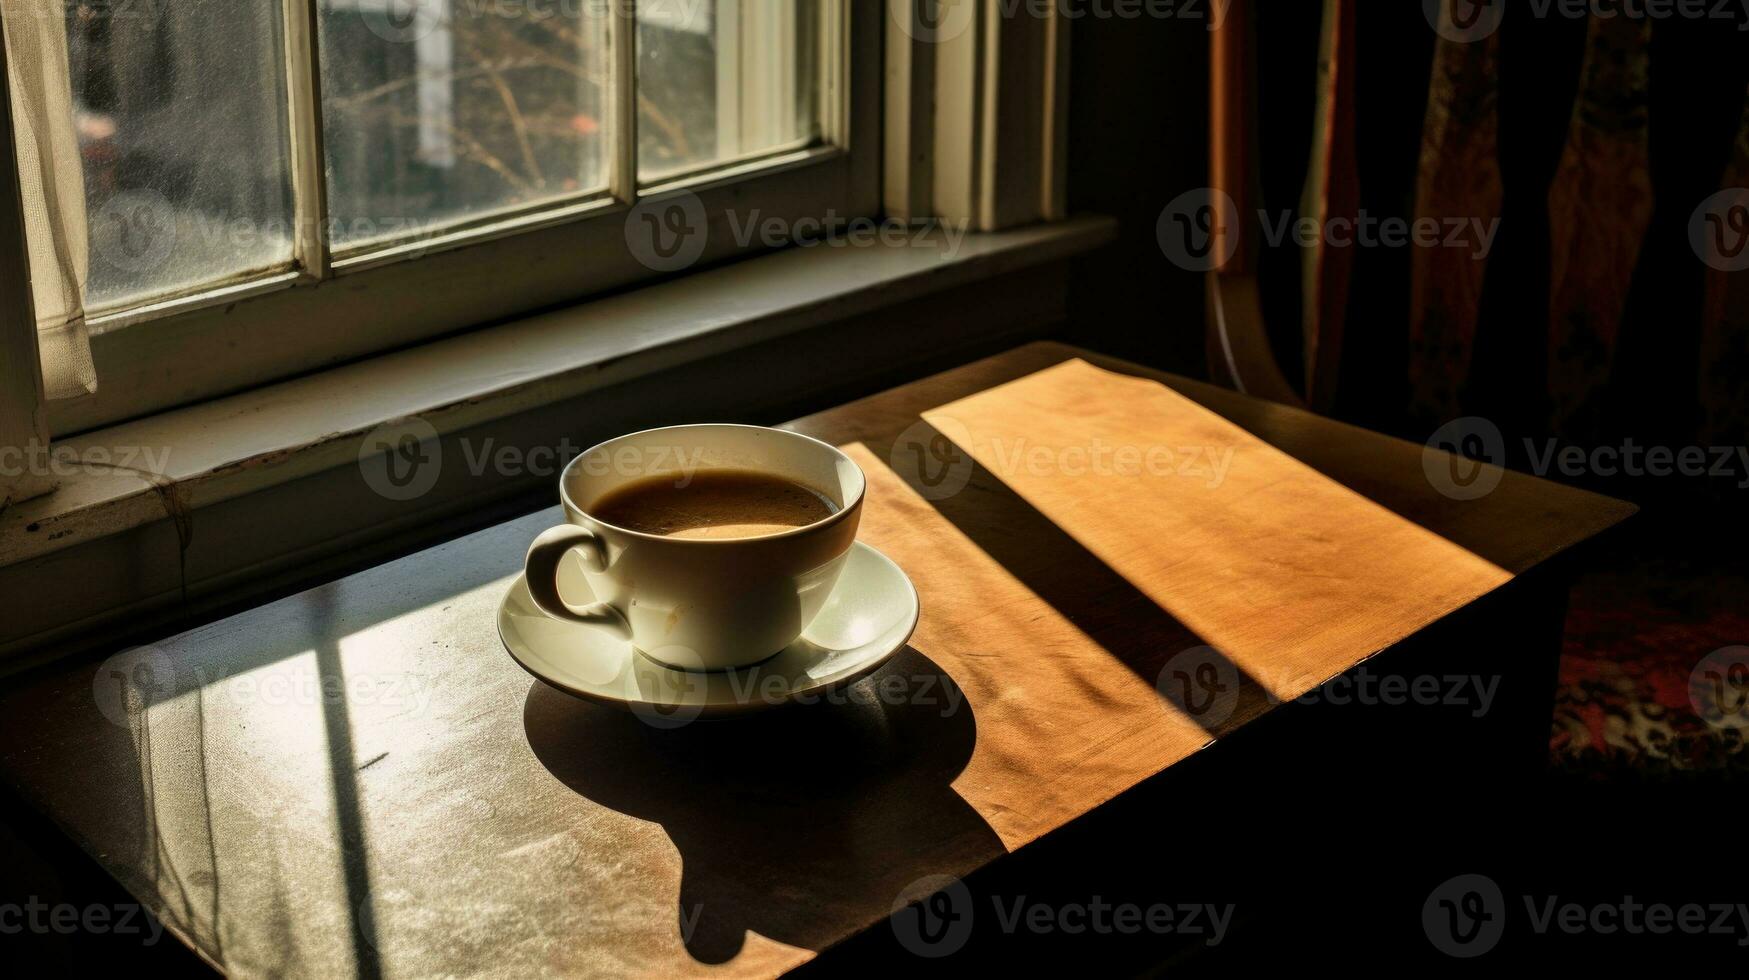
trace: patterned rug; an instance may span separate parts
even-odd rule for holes
[[[1749,773],[1749,755],[1744,732],[1728,724],[1712,724],[1702,716],[1695,694],[1708,688],[1691,683],[1709,653],[1749,642],[1749,579],[1703,558],[1661,556],[1645,559],[1645,548],[1633,548],[1641,560],[1622,555],[1583,577],[1572,592],[1551,736],[1551,768],[1557,772],[1588,779],[1634,778],[1660,780],[1729,777]]]

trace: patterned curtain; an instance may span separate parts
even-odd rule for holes
[[[1463,415],[1486,415],[1509,433],[1582,444],[1633,438],[1673,445],[1742,445],[1749,436],[1749,276],[1735,274],[1749,263],[1749,142],[1749,45],[1733,23],[1624,17],[1536,18],[1508,13],[1497,30],[1480,37],[1440,37],[1434,42],[1412,213],[1419,218],[1501,220],[1495,245],[1484,257],[1446,248],[1418,248],[1412,256],[1407,375],[1413,429],[1421,432]],[[1368,85],[1364,45],[1360,85]]]

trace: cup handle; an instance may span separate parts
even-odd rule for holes
[[[594,571],[604,571],[606,566],[605,542],[589,529],[574,525],[563,525],[546,530],[533,541],[525,560],[525,578],[532,601],[547,616],[562,621],[605,628],[628,640],[632,637],[630,627],[623,613],[607,602],[599,602],[583,606],[572,605],[564,600],[558,590],[556,578],[560,561],[575,548],[583,555],[587,567]]]

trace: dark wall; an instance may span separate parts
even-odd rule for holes
[[[1072,318],[1063,339],[1155,367],[1196,376],[1205,375],[1202,276],[1171,266],[1157,245],[1154,226],[1166,204],[1181,192],[1207,184],[1207,22],[1190,19],[1097,19],[1085,16],[1072,25],[1069,198],[1072,210],[1112,215],[1122,223],[1117,242],[1077,265],[1071,292]]]

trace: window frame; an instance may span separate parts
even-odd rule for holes
[[[404,344],[405,349],[64,439],[54,449],[98,467],[9,473],[17,448],[44,451],[49,440],[13,155],[0,153],[0,246],[0,319],[0,579],[49,596],[66,583],[79,601],[43,603],[44,616],[0,628],[0,653],[77,649],[122,618],[132,627],[187,615],[191,603],[256,601],[271,583],[311,574],[311,560],[356,563],[361,548],[389,548],[528,490],[551,494],[547,476],[520,468],[469,474],[413,504],[385,502],[359,475],[356,463],[380,449],[383,426],[427,425],[441,440],[502,440],[506,446],[552,446],[581,427],[608,429],[712,405],[734,412],[771,398],[764,385],[743,395],[749,370],[821,389],[998,341],[1032,336],[1067,314],[1069,258],[1112,240],[1114,222],[1093,216],[1065,220],[1067,21],[1059,12],[1003,16],[997,0],[869,0],[868,26],[885,48],[885,79],[862,63],[840,106],[855,143],[839,164],[808,159],[754,161],[748,181],[782,181],[778,166],[808,176],[855,167],[841,182],[866,195],[868,182],[885,189],[887,217],[946,224],[952,234],[859,249],[796,249],[685,274],[660,285],[560,304],[550,314],[477,323],[455,314],[456,337]],[[693,191],[724,207],[755,208],[737,171],[690,179],[658,193]],[[931,38],[940,8],[921,21],[920,8],[941,1],[975,6],[968,34]],[[540,262],[540,243],[574,239],[562,226],[506,233],[509,253]],[[99,463],[147,445],[176,462],[137,474]],[[3,49],[0,45],[0,143],[11,137]],[[155,575],[88,576],[91,567],[133,568],[148,553]],[[230,546],[175,560],[191,540],[230,541]],[[307,505],[317,478],[328,506],[314,523]],[[823,349],[835,356],[825,376],[804,368]],[[239,364],[256,353],[232,348],[219,353]],[[970,230],[963,249],[938,245]],[[483,242],[432,257],[489,249]],[[872,195],[860,199],[872,215],[882,203]]]
[[[99,385],[96,395],[47,404],[47,433],[61,436],[236,392],[284,378],[672,275],[639,263],[626,243],[627,221],[639,206],[693,194],[702,205],[710,225],[696,269],[760,250],[760,242],[742,242],[755,211],[760,222],[876,215],[880,211],[882,6],[841,0],[806,0],[822,5],[821,140],[817,145],[777,150],[642,186],[637,179],[635,94],[623,89],[612,93],[609,128],[619,134],[606,192],[489,215],[423,239],[367,250],[327,250],[319,233],[326,225],[325,163],[321,148],[320,65],[315,46],[319,0],[284,0],[297,220],[293,269],[88,319]],[[608,39],[620,78],[635,70],[635,25],[627,4],[615,3]]]

